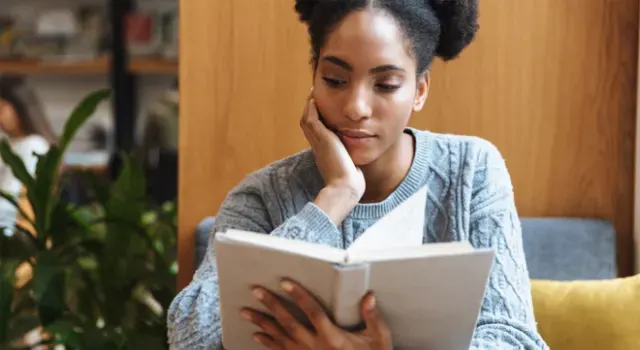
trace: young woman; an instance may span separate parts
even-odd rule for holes
[[[42,154],[47,152],[51,144],[58,141],[44,114],[35,93],[21,77],[8,76],[0,78],[0,127],[3,137],[7,139],[13,150],[23,161],[28,172],[33,176],[38,158],[33,153]],[[12,195],[18,198],[23,185],[15,177],[10,167],[0,159],[0,190]],[[0,199],[0,229],[4,229],[5,235],[12,235],[17,217],[17,211],[13,205],[4,199]]]
[[[434,58],[453,59],[472,41],[477,29],[477,0],[298,0],[295,7],[302,21],[307,24],[312,46],[313,88],[299,123],[312,148],[270,165],[250,175],[228,194],[216,218],[214,232],[235,228],[345,248],[363,231],[423,186],[428,186],[424,242],[469,241],[476,247],[494,248],[497,256],[472,342],[472,349],[547,349],[537,330],[531,300],[529,278],[523,252],[521,234],[510,178],[501,154],[492,144],[479,138],[438,134],[407,127],[411,115],[422,108],[427,98],[430,83],[428,70]],[[269,349],[393,349],[393,339],[376,307],[374,294],[367,295],[361,304],[366,330],[352,333],[336,327],[304,288],[293,281],[284,281],[282,287],[309,316],[315,327],[312,331],[297,323],[275,299],[269,290],[255,288],[254,295],[271,311],[272,319],[249,309],[241,310],[242,316],[262,329],[253,339]],[[174,349],[221,347],[221,336],[215,254],[210,243],[208,254],[191,284],[176,297],[169,311],[169,340]]]

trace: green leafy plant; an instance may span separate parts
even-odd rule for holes
[[[60,142],[39,158],[34,176],[28,173],[20,157],[14,154],[6,141],[0,142],[0,155],[26,189],[26,196],[33,211],[32,218],[23,211],[16,199],[4,192],[0,195],[14,204],[30,225],[31,230],[18,225],[11,236],[0,235],[0,349],[31,348],[34,344],[24,344],[24,334],[35,329],[40,331],[39,345],[64,345],[64,349],[166,349],[166,310],[175,293],[176,259],[176,207],[170,203],[156,207],[149,204],[145,195],[146,189],[144,173],[140,161],[125,155],[121,172],[113,183],[101,181],[95,176],[85,174],[93,184],[94,201],[87,205],[74,205],[64,200],[61,191],[59,171],[63,155],[77,131],[94,113],[98,105],[111,95],[107,89],[90,94],[74,109],[65,126]],[[33,277],[19,285],[15,273],[20,266],[30,268]]]

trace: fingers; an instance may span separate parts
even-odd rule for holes
[[[262,344],[270,349],[280,349],[290,341],[290,340],[283,328],[279,326],[277,322],[269,316],[257,311],[249,309],[245,309],[241,311],[242,317],[251,322],[262,329],[264,333],[256,333],[254,336],[254,340]]]
[[[319,123],[319,115],[316,103],[316,100],[313,98],[311,98],[308,103],[308,109],[306,115],[307,120],[311,122],[315,122],[318,121]]]
[[[263,333],[256,333],[253,338],[254,340],[255,341],[261,344],[268,349],[275,350],[282,350],[286,349],[271,338],[271,337]]]
[[[312,97],[307,103],[305,110],[302,117],[300,121],[300,125],[305,133],[312,131],[316,131],[320,124],[319,116],[315,101]]]
[[[364,331],[370,336],[384,344],[386,343],[390,343],[391,339],[391,333],[382,316],[381,315],[377,306],[375,297],[373,293],[369,293],[363,298],[362,305],[362,315],[365,322],[366,329]]]
[[[254,288],[254,296],[271,312],[278,324],[279,328],[286,337],[287,338],[282,338],[279,334],[274,339],[284,345],[288,341],[306,345],[312,347],[315,337],[306,327],[301,324],[290,314],[282,303],[277,299],[275,295],[261,288]],[[271,334],[268,330],[264,330]]]
[[[315,328],[319,336],[324,339],[324,340],[330,348],[339,348],[340,344],[343,340],[342,334],[329,318],[319,302],[308,291],[298,284],[292,281],[286,280],[282,282],[282,287],[288,295],[290,295],[295,302],[306,315]]]

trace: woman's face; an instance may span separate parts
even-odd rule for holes
[[[21,134],[21,127],[19,119],[16,111],[13,105],[7,101],[0,98],[0,127],[4,132],[6,134],[10,136],[15,136]]]
[[[382,12],[365,10],[353,13],[344,18],[328,36],[319,56],[317,68],[314,77],[314,96],[318,110],[326,126],[338,134],[355,164],[359,166],[370,164],[383,155],[398,142],[413,112],[421,109],[427,96],[428,81],[424,76],[416,80],[416,63],[410,52],[400,29],[392,18]]]

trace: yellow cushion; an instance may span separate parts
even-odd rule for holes
[[[532,292],[535,314],[541,336],[553,350],[585,350],[589,349],[618,350],[640,349],[640,275],[632,277],[594,281],[558,281],[532,280]]]

